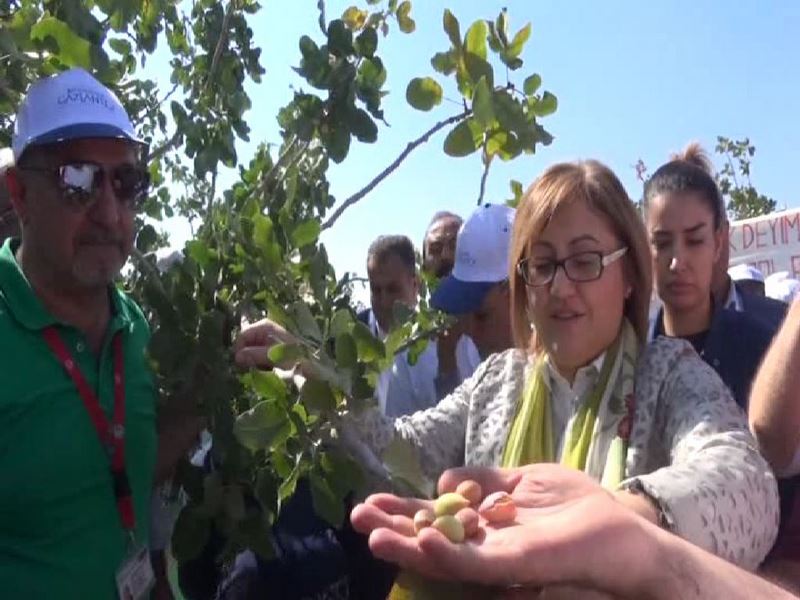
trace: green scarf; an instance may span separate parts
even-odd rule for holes
[[[633,385],[639,344],[632,326],[626,319],[618,338],[606,352],[598,380],[579,408],[566,435],[560,459],[561,464],[584,471],[597,478],[607,488],[616,488],[625,477],[625,461],[633,408]],[[501,466],[512,467],[541,462],[556,462],[550,392],[546,382],[547,372],[546,356],[537,359],[526,382],[503,454]],[[607,442],[609,447],[605,457],[596,457],[592,463],[596,465],[599,458],[603,465],[602,472],[591,468],[588,458]]]
[[[599,480],[606,489],[615,489],[624,478],[628,439],[632,423],[634,406],[633,386],[639,345],[633,328],[626,319],[619,336],[606,353],[598,380],[572,420],[572,425],[563,445],[561,463],[586,472]],[[545,380],[547,376],[545,356],[537,360],[525,385],[504,451],[501,466],[512,467],[541,462],[555,462],[555,453],[550,393]],[[430,581],[414,573],[401,572],[387,600],[431,600],[441,598],[462,598],[472,600],[483,600],[496,596],[491,589],[461,583]],[[611,440],[606,456],[599,459],[605,464],[601,469],[591,469],[589,463],[597,464],[599,460],[589,461],[593,454],[610,436]]]

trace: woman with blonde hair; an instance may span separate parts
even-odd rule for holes
[[[618,502],[678,535],[726,559],[753,570],[760,563],[774,541],[778,519],[778,500],[774,476],[757,450],[744,417],[720,379],[683,340],[662,338],[644,347],[651,283],[650,258],[645,231],[637,212],[613,171],[595,161],[558,164],[546,170],[531,186],[516,212],[509,272],[513,321],[518,348],[490,356],[469,379],[433,408],[394,420],[371,408],[350,421],[361,440],[379,453],[398,436],[417,447],[422,468],[434,479],[448,468],[466,465],[514,467],[541,462],[558,462],[588,474],[610,491]],[[400,533],[414,533],[410,515],[387,514],[386,495],[377,495],[353,511],[353,524],[364,533],[393,522]]]

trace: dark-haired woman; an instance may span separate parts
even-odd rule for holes
[[[773,330],[751,314],[733,311],[715,305],[712,293],[712,278],[714,267],[726,242],[723,232],[725,217],[722,196],[711,174],[711,164],[698,144],[691,144],[684,152],[660,167],[646,183],[644,193],[647,229],[651,246],[652,262],[656,291],[663,305],[657,316],[653,329],[653,338],[660,335],[682,338],[690,342],[699,355],[716,371],[731,390],[738,404],[746,410],[749,389],[759,364],[773,337]]]

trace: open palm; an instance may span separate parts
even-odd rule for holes
[[[613,567],[638,559],[640,536],[632,535],[642,523],[629,510],[617,503],[612,495],[583,473],[552,464],[539,464],[516,469],[457,469],[446,472],[440,480],[440,492],[452,491],[461,480],[474,479],[481,483],[485,494],[502,490],[510,493],[517,507],[517,517],[512,523],[496,526],[484,522],[478,535],[462,544],[452,544],[437,530],[428,527],[415,537],[412,516],[419,508],[430,505],[430,501],[400,498],[389,494],[376,494],[352,511],[352,521],[357,530],[370,534],[369,547],[379,557],[430,577],[503,586],[517,585],[588,584],[609,591],[618,591],[620,584],[619,571]]]

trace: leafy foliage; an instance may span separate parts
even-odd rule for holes
[[[715,151],[725,159],[724,167],[717,173],[717,183],[726,201],[726,206],[731,219],[744,219],[768,214],[774,211],[777,204],[775,200],[759,193],[752,184],[750,177],[751,160],[755,153],[755,146],[751,144],[748,137],[741,140],[733,140],[719,135]]]
[[[282,141],[278,147],[262,144],[245,165],[236,151],[237,140],[250,139],[245,115],[252,105],[244,84],[259,82],[264,73],[250,24],[262,8],[253,0],[178,2],[174,0],[97,0],[93,2],[16,0],[0,8],[0,144],[9,145],[15,110],[30,81],[72,66],[86,67],[118,94],[150,147],[149,166],[154,184],[137,241],[136,267],[126,281],[154,328],[150,351],[164,409],[189,396],[209,419],[216,472],[206,475],[186,463],[176,475],[190,498],[176,526],[173,542],[177,558],[187,560],[201,550],[213,524],[227,539],[222,561],[248,546],[266,558],[272,555],[269,527],[301,478],[308,478],[316,511],[335,525],[342,523],[344,497],[372,477],[389,477],[404,491],[424,486],[412,448],[398,441],[380,458],[349,448],[339,440],[340,421],[370,405],[378,375],[403,351],[414,361],[444,319],[423,306],[416,312],[397,310],[397,327],[381,342],[356,320],[351,300],[352,275],[337,276],[318,237],[345,209],[364,198],[412,152],[438,132],[452,126],[443,143],[446,154],[463,157],[481,149],[484,171],[480,199],[492,159],[510,160],[553,140],[538,121],[558,108],[554,95],[540,91],[541,77],[532,73],[521,85],[497,83],[492,57],[508,72],[522,68],[521,53],[531,31],[529,24],[510,37],[505,9],[494,21],[475,21],[461,37],[459,20],[447,9],[442,24],[451,47],[433,57],[430,64],[441,77],[450,77],[462,96],[463,110],[433,125],[359,192],[337,203],[326,176],[330,163],[345,161],[353,142],[376,143],[384,117],[382,104],[388,71],[380,55],[380,41],[394,26],[407,35],[415,30],[411,1],[369,0],[366,7],[350,6],[338,19],[326,20],[324,2],[319,2],[319,33],[300,37],[295,71],[303,82],[277,116]],[[284,370],[240,372],[233,367],[231,344],[242,320],[265,316],[286,328],[298,341],[273,347],[268,358]],[[159,268],[153,251],[166,242],[153,225],[177,213],[193,223],[195,236],[171,265]],[[412,79],[407,90],[408,103],[418,110],[431,110],[440,105],[444,87],[431,76]],[[148,60],[158,45],[170,52],[170,90],[147,77]],[[221,167],[238,169],[238,180],[229,190],[217,190],[217,176]],[[517,200],[522,186],[511,184]]]

